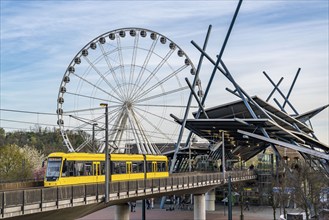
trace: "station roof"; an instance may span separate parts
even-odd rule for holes
[[[299,115],[294,118],[298,120],[300,120],[298,121],[304,122],[310,119],[320,112],[328,107],[329,107],[329,104],[322,106],[318,108],[312,110]]]
[[[313,130],[304,123],[289,115],[266,102],[256,96],[252,98],[258,106],[262,107],[261,111],[255,104],[249,103],[258,118],[254,119],[250,113],[242,100],[229,103],[206,109],[205,110],[208,120],[203,112],[198,119],[187,119],[185,127],[197,135],[207,140],[214,145],[222,140],[222,131],[224,131],[224,140],[225,148],[243,160],[247,160],[264,150],[268,147],[272,145],[274,140],[278,140],[287,147],[291,147],[291,143],[295,141],[297,149],[301,152],[307,152],[314,156],[318,156],[324,153],[326,159],[329,152],[329,147],[312,137]],[[182,124],[183,120],[173,117],[177,123]],[[241,131],[254,135],[253,137],[241,133]],[[256,138],[254,137],[263,137],[267,140]],[[192,114],[196,117],[197,111]],[[264,129],[268,135],[265,134]],[[265,115],[263,111],[267,113]]]
[[[282,126],[284,128],[294,130],[294,123],[303,131],[307,133],[313,132],[313,130],[305,124],[287,114],[256,96],[252,97],[252,99],[270,115],[276,121],[278,125]],[[242,100],[237,100],[239,101],[232,102],[206,109],[206,112],[209,118],[219,118],[223,119],[228,118],[253,118],[246,107]],[[267,118],[267,116],[260,110],[255,105],[251,105],[251,107],[255,113],[259,118]],[[202,112],[199,118],[206,118]],[[196,116],[197,112],[194,112],[193,115]]]

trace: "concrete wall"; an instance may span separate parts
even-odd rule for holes
[[[5,183],[1,183],[0,186],[0,191],[5,190],[17,189],[22,188],[36,187],[43,186],[43,181],[28,181],[24,182],[19,182]]]

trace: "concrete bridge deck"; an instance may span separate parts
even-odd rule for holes
[[[233,171],[226,173],[225,180],[222,173],[181,173],[177,175],[173,175],[167,178],[128,181],[112,182],[109,184],[110,190],[108,204],[104,204],[105,188],[104,183],[100,184],[76,185],[50,188],[46,188],[6,191],[0,192],[0,218],[5,218],[24,215],[24,219],[29,216],[35,218],[37,215],[39,220],[44,216],[49,219],[50,215],[55,212],[57,215],[61,213],[70,213],[72,219],[73,219],[103,208],[107,206],[123,204],[131,201],[154,197],[159,197],[167,195],[192,194],[203,194],[216,187],[227,182],[230,175],[232,182],[244,181],[249,180],[256,179],[255,173],[251,171]],[[39,212],[47,212],[45,216]]]

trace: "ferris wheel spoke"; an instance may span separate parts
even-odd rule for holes
[[[152,91],[156,88],[163,84],[167,81],[173,77],[177,76],[176,75],[187,67],[188,66],[184,65],[182,66],[178,69],[173,72],[166,77],[161,80],[145,91],[144,92],[137,95],[134,100],[139,99],[143,97]]]
[[[120,104],[119,102],[111,101],[110,101],[106,99],[94,97],[92,96],[84,95],[76,93],[66,92],[68,94],[72,95],[86,98],[94,100],[97,100],[105,102],[111,102],[115,103]]]
[[[189,88],[188,86],[184,86],[186,87],[181,87],[177,89],[176,89],[166,92],[161,93],[156,95],[150,96],[146,98],[142,99],[136,101],[135,103],[140,103],[146,101],[148,101],[153,99],[157,99],[157,98],[172,94],[179,92],[180,92]]]
[[[117,118],[118,115],[121,109],[122,108],[117,108],[113,110],[108,112],[108,116],[109,114],[110,116],[108,120],[109,121],[108,125],[114,126],[116,124],[110,122],[112,121],[116,118]],[[102,123],[102,121],[99,121],[100,119],[105,118],[105,114],[103,115],[98,118],[98,123],[104,126],[105,128],[105,119]]]
[[[134,77],[135,68],[136,64],[137,53],[137,49],[139,40],[139,35],[137,34],[134,40],[133,51],[131,61],[130,73],[129,78],[129,83],[127,84],[132,85]],[[133,89],[134,89],[134,86],[132,86],[130,90],[132,91],[128,91],[128,97],[131,97]]]
[[[152,146],[152,145],[148,137],[146,136],[144,127],[142,125],[139,119],[137,118],[135,113],[133,112],[135,111],[132,111],[130,112],[136,124],[138,129],[137,132],[139,132],[141,141],[142,139],[142,143],[148,154],[156,154],[156,149],[153,149],[156,147]]]
[[[97,108],[92,108],[82,109],[67,111],[63,112],[63,115],[67,116],[71,113],[87,112],[90,112],[91,111],[103,109],[103,107],[95,107]],[[107,107],[110,108],[116,108],[122,105],[111,105]]]
[[[137,148],[138,148],[138,151],[143,153],[144,155],[146,152],[146,150],[144,146],[141,142],[140,137],[140,135],[138,135],[138,130],[137,132],[136,126],[133,122],[131,118],[128,113],[128,118],[132,131],[132,133],[135,139]]]
[[[119,114],[121,113],[121,108],[117,108],[115,112],[112,112],[113,116],[112,114],[111,117],[109,119],[110,122],[115,121],[115,119],[117,119]],[[117,126],[116,122],[112,123],[110,123],[108,124],[112,126],[112,128]]]
[[[158,132],[152,131],[147,131],[147,136],[152,138],[164,140],[169,141],[171,141],[172,143],[173,139],[169,138]],[[168,135],[170,134],[165,134]]]
[[[177,108],[186,108],[186,106],[182,105],[173,105],[165,104],[161,105],[153,104],[134,104],[134,106],[142,106],[153,107],[168,108],[166,107]],[[191,106],[191,108],[197,108],[197,106]]]
[[[122,88],[120,86],[120,82],[117,77],[113,67],[107,53],[106,52],[102,44],[99,44],[103,55],[107,64],[108,68],[110,71],[113,78],[118,89],[121,93],[122,95],[123,93]],[[116,47],[116,49],[110,52],[110,54],[117,51],[118,50]],[[122,96],[120,96],[121,98],[122,100]]]
[[[115,99],[119,101],[121,101],[120,99],[115,96],[114,96],[110,93],[109,93],[103,89],[98,86],[97,86],[89,81],[81,77],[74,73],[70,73],[72,74],[81,80],[87,83],[96,89],[100,90],[101,91]]]
[[[96,73],[100,76],[105,83],[110,87],[112,91],[118,95],[118,97],[122,98],[121,99],[123,98],[117,91],[113,86],[106,78],[96,67],[87,57],[84,57],[85,59]]]
[[[88,125],[87,123],[82,123],[84,124],[81,124],[77,127],[74,128],[74,130],[79,131],[84,130],[82,129]]]
[[[167,140],[172,141],[172,139],[169,139],[165,137],[161,134],[158,132],[148,130],[144,130],[144,131],[147,135],[148,137],[153,138]],[[128,135],[132,134],[132,129],[126,129],[126,133],[130,134]],[[171,134],[167,134],[165,133],[167,136]]]
[[[151,126],[161,134],[169,140],[172,139],[170,138],[165,134],[166,133],[162,131],[159,127],[159,126],[154,125],[153,123],[141,114],[137,112],[135,113],[139,115],[139,117],[143,118],[143,120],[144,120]]]
[[[154,116],[162,120],[164,120],[173,124],[173,125],[177,125],[177,123],[172,120],[167,119],[166,117],[155,114],[150,111],[148,111],[144,109],[137,107],[134,108],[140,111],[142,111],[146,113]]]
[[[126,76],[125,77],[124,61],[122,51],[121,42],[120,37],[117,37],[118,52],[120,67],[121,76],[122,82],[124,85],[127,83]],[[128,96],[127,89],[128,88],[123,87],[123,89],[124,93],[122,94],[125,100],[126,100]]]
[[[145,72],[146,69],[147,71],[147,68],[145,67],[147,67],[154,50],[156,45],[157,45],[158,40],[156,39],[155,41],[154,39],[151,45],[149,51],[148,49],[148,53],[144,61],[140,71],[136,80],[136,83],[135,83],[137,86],[136,88],[132,90],[132,94],[136,93],[138,90],[138,86]]]
[[[140,88],[144,88],[148,85],[148,84],[153,78],[156,74],[161,68],[168,60],[172,54],[173,54],[174,50],[170,50],[166,55],[156,67],[145,80],[141,85]],[[138,98],[139,94],[144,90],[140,89],[133,97],[134,100],[137,95]]]

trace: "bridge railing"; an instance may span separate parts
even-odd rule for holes
[[[56,209],[99,202],[102,201],[105,194],[105,183],[100,183],[98,184],[90,184],[76,185],[48,188],[41,188],[10,191],[6,191],[0,192],[0,218],[30,213]],[[132,197],[141,196],[163,192],[167,192],[212,185],[220,185],[228,182],[228,176],[231,176],[232,182],[250,179],[255,179],[255,174],[251,171],[233,171],[231,172],[226,172],[225,179],[224,181],[222,173],[184,173],[177,175],[173,175],[167,178],[112,182],[109,183],[110,195],[110,201]]]

